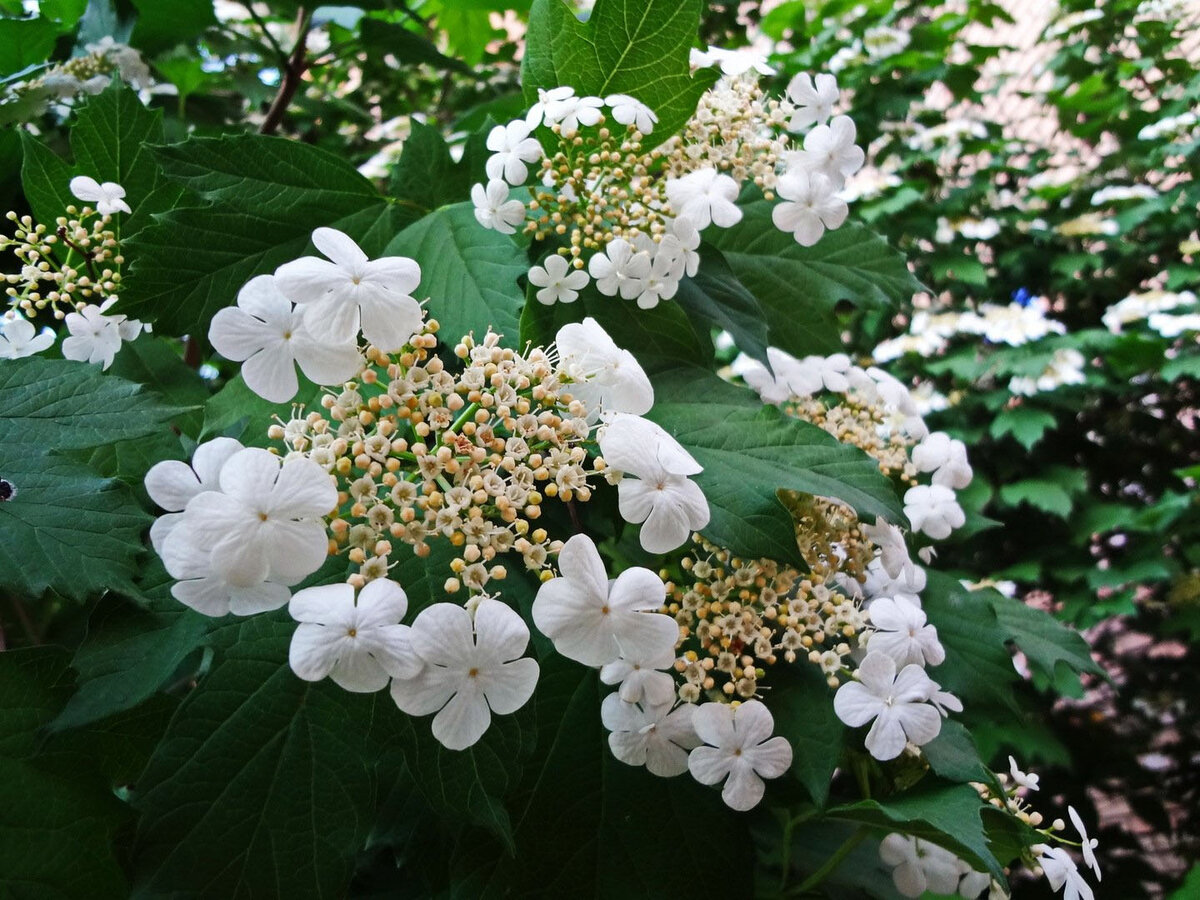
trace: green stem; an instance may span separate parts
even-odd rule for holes
[[[793,817],[789,817],[784,825],[781,855],[781,875],[778,890],[781,894],[785,889],[790,873],[790,863],[792,836],[795,827],[811,819],[816,813],[816,809],[812,809]]]
[[[812,890],[841,865],[845,858],[868,836],[868,831],[864,828],[860,828],[842,844],[826,862],[823,866],[796,888],[787,892],[786,896],[801,896]]]
[[[451,425],[448,430],[458,435],[461,426],[481,408],[477,402],[469,405],[465,408]]]

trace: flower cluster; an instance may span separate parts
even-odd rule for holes
[[[978,310],[933,312],[919,311],[914,314],[907,333],[880,343],[872,353],[876,362],[886,362],[910,353],[927,356],[944,352],[953,337],[961,335],[977,335],[992,343],[1019,346],[1053,334],[1064,334],[1066,329],[1064,324],[1046,317],[1047,304],[1044,298],[1029,298],[1004,305],[985,303],[979,305]]]
[[[1054,391],[1061,386],[1083,384],[1086,379],[1084,371],[1086,364],[1086,360],[1082,353],[1072,348],[1062,348],[1055,350],[1042,372],[1035,376],[1014,376],[1009,383],[1009,391],[1015,395],[1030,396],[1042,392]]]
[[[153,82],[150,70],[138,51],[107,36],[86,46],[85,53],[53,66],[28,80],[19,80],[8,83],[0,100],[0,108],[6,105],[32,102],[41,104],[68,103],[80,98],[100,93],[110,84],[114,75],[138,89],[147,87]]]
[[[1174,292],[1158,290],[1152,290],[1128,296],[1108,307],[1102,317],[1103,324],[1114,334],[1120,334],[1126,326],[1139,321],[1148,320],[1153,329],[1162,333],[1165,325],[1170,332],[1171,319],[1180,318],[1187,320],[1188,316],[1170,316],[1166,314],[1183,307],[1194,307],[1197,302],[1196,294],[1190,291]],[[1176,331],[1163,336],[1174,336],[1181,332]]]
[[[655,145],[648,141],[658,120],[654,111],[636,98],[621,93],[604,97],[578,96],[571,86],[542,90],[526,117],[495,127],[488,137],[487,181],[471,190],[477,219],[484,227],[511,234],[521,229],[551,246],[550,254],[528,273],[539,303],[572,302],[591,281],[601,294],[635,300],[647,309],[674,297],[681,279],[697,271],[700,233],[711,226],[727,229],[742,220],[742,210],[735,202],[743,185],[752,182],[770,199],[780,198],[772,213],[775,224],[805,246],[814,245],[826,229],[841,226],[849,210],[838,192],[865,161],[851,118],[832,115],[840,97],[833,75],[796,76],[783,98],[767,98],[755,79],[770,68],[740,55],[712,48],[693,56],[693,65],[720,65],[726,74],[703,98],[681,133]],[[528,184],[530,197],[527,203],[511,192]],[[802,145],[793,147],[793,134],[805,132]]]

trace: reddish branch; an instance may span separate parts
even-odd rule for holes
[[[310,16],[302,6],[298,11],[297,20],[298,37],[295,45],[283,68],[280,86],[270,106],[259,132],[264,135],[274,134],[302,81],[304,73],[309,67],[306,58],[308,28]]]

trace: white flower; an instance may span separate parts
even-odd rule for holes
[[[1073,806],[1068,806],[1069,817],[1080,836],[1081,844],[1081,850],[1085,864],[1092,869],[1098,881],[1102,880],[1100,868],[1094,852],[1098,844],[1098,839],[1089,838],[1084,822]]]
[[[1156,312],[1150,314],[1147,319],[1147,323],[1150,328],[1165,338],[1176,338],[1185,332],[1194,331],[1200,331],[1200,313],[1193,313],[1178,315]],[[1081,379],[1072,383],[1081,383]]]
[[[910,560],[896,576],[890,576],[884,567],[882,558],[876,558],[868,564],[866,579],[861,585],[861,591],[868,598],[905,595],[914,599],[926,588],[927,578],[925,570]]]
[[[524,221],[525,208],[521,201],[516,199],[508,199],[509,187],[503,180],[491,179],[486,186],[476,183],[471,190],[471,198],[475,207],[474,212],[476,219],[483,227],[491,229],[503,234],[513,234],[518,226]]]
[[[151,527],[150,534],[152,546],[161,556],[163,544],[168,534],[183,519],[183,512],[191,500],[200,493],[219,490],[219,474],[226,461],[245,447],[232,438],[218,437],[196,447],[190,464],[175,460],[166,460],[156,463],[146,474],[144,481],[145,488],[152,501],[168,513],[157,518]]]
[[[904,512],[909,519],[914,531],[921,531],[935,540],[941,540],[947,538],[955,528],[962,527],[965,523],[965,514],[957,502],[953,489],[939,484],[919,485],[909,489],[904,496]]]
[[[164,562],[168,553],[184,544],[210,548],[212,569],[222,574],[231,585],[249,586],[268,579],[292,584],[317,570],[327,557],[328,539],[320,518],[337,506],[337,489],[328,472],[306,458],[292,458],[285,462],[264,449],[248,448],[234,454],[222,465],[219,476],[220,491],[206,491],[195,496],[186,506],[185,517],[164,541]]]
[[[67,314],[64,320],[70,334],[62,343],[62,352],[66,359],[91,363],[101,363],[103,369],[107,369],[112,363],[123,341],[133,341],[142,330],[142,323],[136,320],[129,320],[123,315],[107,315],[103,314],[115,303],[117,298],[111,297],[99,306],[88,304],[80,311]]]
[[[805,168],[822,173],[840,190],[844,180],[861,168],[865,159],[865,152],[855,144],[856,130],[853,120],[845,115],[834,117],[828,125],[817,125],[805,136],[803,152],[793,154],[788,166],[793,160]]]
[[[885,864],[893,867],[892,878],[898,892],[907,897],[916,898],[928,892],[944,895],[957,893],[961,871],[957,857],[949,851],[935,844],[910,835],[895,833],[887,835],[881,842],[878,855]]]
[[[298,592],[289,602],[289,615],[300,623],[293,636],[289,651],[289,664],[297,676],[308,681],[319,681],[328,676],[344,690],[354,692],[375,692],[386,686],[390,677],[414,677],[423,666],[410,645],[410,628],[399,623],[407,611],[407,595],[398,583],[381,577],[370,582],[359,591],[356,603],[354,587],[346,583],[311,587]]]
[[[422,309],[411,295],[421,280],[421,269],[415,261],[402,257],[386,257],[372,261],[349,236],[335,229],[322,227],[313,231],[312,240],[317,249],[328,258],[304,257],[280,266],[275,273],[275,285],[283,295],[304,309],[305,322],[314,338],[326,338],[338,346],[353,343],[360,328],[367,341],[384,351],[399,350],[421,329]]]
[[[676,218],[668,221],[665,234],[659,245],[659,253],[669,253],[674,256],[676,265],[673,275],[678,280],[686,276],[695,276],[698,270],[700,259],[697,251],[701,242],[699,231],[690,220]]]
[[[743,48],[728,50],[710,45],[706,51],[692,48],[689,61],[692,67],[704,68],[718,65],[724,75],[739,76],[753,70],[762,75],[774,75],[776,70],[767,64],[765,55],[749,48]]]
[[[211,546],[189,539],[181,539],[186,532],[186,512],[180,526],[172,530],[164,542],[160,555],[169,574],[178,581],[171,588],[172,595],[180,602],[203,615],[218,617],[230,614],[247,616],[281,608],[287,604],[291,596],[288,586],[280,582],[266,579],[237,584],[231,583],[227,573],[213,566]]]
[[[71,179],[69,186],[71,193],[81,201],[94,204],[97,212],[101,215],[111,215],[117,212],[131,213],[131,209],[124,199],[126,192],[121,185],[111,182],[99,183],[89,176],[77,176]]]
[[[658,246],[657,251],[653,257],[650,270],[644,281],[641,292],[637,297],[638,308],[647,309],[655,308],[661,300],[673,298],[678,290],[680,278],[676,273],[680,267],[674,239],[664,237],[663,242],[671,241],[664,249],[662,242]]]
[[[658,122],[658,117],[649,107],[637,99],[625,94],[612,94],[605,98],[604,102],[612,111],[612,116],[614,120],[623,125],[633,125],[642,135],[648,135],[652,133],[654,125]]]
[[[0,359],[16,359],[31,356],[52,346],[56,337],[50,330],[39,334],[33,323],[19,314],[11,318],[6,317],[0,318]]]
[[[531,284],[542,289],[536,291],[536,299],[541,303],[548,305],[558,302],[567,303],[574,302],[578,297],[578,293],[589,283],[589,276],[585,271],[573,268],[565,257],[553,253],[545,259],[543,266],[534,266],[529,270],[528,277]]]
[[[627,350],[618,347],[594,318],[588,316],[580,323],[571,323],[562,327],[556,337],[561,365],[578,383],[570,385],[570,392],[587,406],[589,420],[594,421],[601,411],[642,415],[651,409],[655,398],[651,382],[634,356]]]
[[[641,703],[653,706],[670,705],[674,697],[674,679],[664,670],[671,667],[677,658],[673,644],[669,646],[665,642],[652,653],[645,653],[638,649],[624,649],[619,658],[603,666],[600,672],[601,682],[611,685],[620,684],[618,693],[620,699],[629,703]]]
[[[652,659],[673,651],[679,636],[679,628],[674,619],[659,612],[665,601],[666,589],[660,578],[648,569],[637,567],[626,569],[610,584],[603,563],[590,537],[580,534],[572,537],[564,544],[558,558],[561,575],[546,582],[539,588],[532,610],[534,622],[540,631],[552,640],[557,651],[568,658],[597,668],[614,662],[624,654]]]
[[[615,693],[605,698],[601,708],[602,723],[611,733],[608,740],[610,748],[615,758],[624,763],[636,766],[644,765],[652,774],[662,777],[674,777],[688,770],[688,751],[702,743],[691,726],[696,708],[693,704],[683,704],[672,711],[671,700],[661,704],[644,704],[640,706],[623,700]]]
[[[503,125],[496,125],[487,136],[486,147],[494,153],[486,162],[485,170],[489,179],[503,179],[513,185],[522,185],[528,178],[527,164],[539,161],[543,155],[543,147],[537,139],[530,137],[531,127],[525,121],[518,119]]]
[[[776,227],[785,232],[791,232],[798,244],[806,247],[816,245],[826,229],[836,229],[843,223],[848,215],[848,205],[836,195],[836,187],[822,172],[797,169],[785,173],[777,181],[776,192],[785,202],[777,204],[772,210],[772,219]]]
[[[635,250],[632,244],[621,237],[608,242],[605,253],[593,255],[588,264],[588,269],[599,291],[606,296],[620,295],[623,299],[632,299],[642,293],[645,280],[650,273],[652,262],[649,252]]]
[[[784,375],[793,394],[807,396],[826,390],[835,393],[844,393],[849,387],[848,373],[851,369],[851,362],[848,356],[842,353],[836,353],[826,357],[812,355],[785,367]]]
[[[897,54],[906,48],[911,41],[911,36],[908,32],[882,25],[865,30],[863,37],[863,44],[869,56],[873,58],[884,58]]]
[[[719,173],[712,167],[689,173],[678,179],[667,179],[666,190],[669,203],[678,218],[688,220],[699,231],[713,224],[726,229],[741,220],[743,211],[734,204],[738,194],[738,183],[730,176]]]
[[[694,778],[704,784],[715,784],[726,779],[722,794],[723,801],[734,810],[743,811],[751,809],[761,801],[765,788],[763,778],[776,778],[785,773],[792,763],[792,747],[784,737],[770,737],[774,725],[773,718],[765,705],[756,700],[749,700],[736,707],[718,701],[701,704],[693,715],[693,726],[699,738],[707,744],[691,751],[688,758],[688,767]]]
[[[453,603],[436,603],[422,611],[415,620],[410,633],[411,644],[424,665],[415,677],[392,679],[391,694],[399,709],[411,715],[426,715],[437,712],[432,725],[433,736],[448,749],[462,750],[478,741],[490,725],[491,713],[510,714],[523,706],[533,694],[540,669],[534,660],[521,657],[528,643],[529,630],[519,615],[499,600],[484,599],[473,613]]]
[[[548,90],[538,88],[538,101],[533,104],[526,116],[526,123],[532,129],[542,124],[548,108],[552,106],[575,96],[574,88],[567,86],[561,86]],[[545,122],[548,126],[553,123],[549,121]]]
[[[1025,773],[1020,770],[1014,757],[1009,755],[1010,769],[1010,774],[1014,783],[1018,786],[1034,791],[1039,790],[1040,777],[1032,773]]]
[[[1085,882],[1076,864],[1064,847],[1050,847],[1044,844],[1038,844],[1030,848],[1037,856],[1037,862],[1042,868],[1053,891],[1063,890],[1063,900],[1094,900],[1094,895],[1090,886]]]
[[[797,106],[789,121],[789,130],[795,132],[813,125],[825,124],[832,115],[833,107],[839,99],[839,92],[836,78],[833,74],[821,73],[816,75],[815,79],[807,73],[798,73],[789,83],[786,90],[787,97]]]
[[[945,651],[938,639],[936,627],[927,623],[926,615],[919,605],[904,596],[893,598],[878,598],[871,603],[868,611],[871,623],[875,630],[868,640],[867,647],[869,652],[880,651],[892,657],[898,667],[913,664],[920,666],[941,664],[945,658]]]
[[[340,384],[353,377],[361,367],[362,361],[355,341],[337,344],[332,338],[318,340],[310,331],[301,313],[278,289],[272,275],[261,275],[250,280],[238,293],[237,306],[220,309],[210,324],[209,338],[214,348],[226,358],[243,363],[241,370],[247,386],[261,397],[275,403],[286,402],[294,397],[299,388],[295,367],[298,363],[306,377],[318,384],[329,385]]]
[[[834,709],[839,718],[851,727],[858,727],[875,720],[865,740],[866,749],[878,760],[890,760],[901,754],[908,740],[920,746],[936,738],[941,729],[941,715],[927,701],[937,687],[920,666],[907,665],[897,674],[896,662],[888,654],[876,651],[867,653],[856,673],[858,680],[844,683],[835,694]]]
[[[951,438],[945,432],[934,432],[925,437],[921,443],[913,448],[911,455],[912,462],[920,472],[934,472],[932,480],[934,485],[943,485],[949,488],[962,489],[970,484],[973,474],[967,458],[966,446],[960,441]]]
[[[543,116],[544,124],[551,126],[558,123],[561,136],[568,138],[573,137],[581,126],[589,127],[597,125],[603,116],[604,101],[598,97],[591,96],[579,97],[573,95],[547,104]]]
[[[654,423],[636,416],[620,414],[612,416],[599,438],[601,452],[610,468],[635,478],[623,477],[618,484],[619,511],[627,523],[641,523],[640,543],[649,553],[666,553],[682,545],[693,532],[707,526],[710,516],[708,504],[700,488],[686,476],[701,473],[702,467],[668,433]]]
[[[900,529],[881,518],[877,518],[876,525],[865,524],[861,526],[864,534],[880,551],[879,560],[884,570],[890,578],[898,578],[911,560],[903,533]]]

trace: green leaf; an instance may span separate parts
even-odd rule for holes
[[[865,515],[886,517],[890,522],[903,521],[903,514],[890,482],[882,476],[875,462],[855,447],[843,444],[817,427],[785,416],[774,406],[764,406],[756,395],[701,369],[675,369],[662,373],[655,381],[655,404],[648,416],[669,431],[705,469],[694,477],[708,500],[712,519],[703,534],[710,540],[740,556],[794,562],[799,561],[792,518],[775,494],[780,489],[839,499]]]
[[[975,782],[988,783],[992,777],[984,765],[970,733],[961,722],[952,719],[943,721],[940,733],[934,741],[922,745],[921,751],[936,774],[945,780],[963,783]]]
[[[1069,517],[1073,508],[1072,496],[1058,484],[1047,479],[1029,479],[1001,486],[998,494],[1000,501],[1012,508],[1025,503],[1051,515],[1065,519]]]
[[[316,897],[343,896],[354,869],[354,856],[366,837],[373,800],[372,760],[365,747],[375,715],[399,716],[387,695],[350,695],[328,682],[314,685],[298,680],[286,663],[289,640],[295,625],[282,614],[256,617],[218,632],[218,654],[212,670],[184,700],[138,783],[133,805],[141,811],[133,859],[139,896],[233,897],[237,896]]]
[[[905,258],[882,238],[863,226],[850,224],[825,234],[816,246],[805,248],[796,243],[792,236],[776,229],[771,219],[772,203],[762,199],[742,200],[743,219],[732,228],[718,230],[709,239],[723,253],[736,278],[757,298],[769,322],[769,343],[799,357],[842,350],[835,308],[843,300],[865,308],[885,308],[908,300],[922,288],[906,266]]]
[[[468,174],[456,165],[450,155],[448,145],[437,127],[414,120],[410,134],[404,142],[401,155],[394,169],[388,188],[389,192],[398,202],[415,205],[424,215],[445,204],[466,199],[469,195],[470,186]]]
[[[700,0],[598,0],[587,23],[578,21],[572,7],[560,0],[535,0],[531,9],[520,78],[529,103],[536,101],[537,90],[569,85],[582,95],[607,96],[618,92],[634,96],[652,108],[660,118],[653,135],[661,141],[678,131],[692,114],[700,97],[715,81],[718,73],[710,68],[691,75],[688,54],[697,41],[702,7]]]
[[[799,671],[783,669],[772,672],[771,708],[776,724],[776,733],[786,738],[792,746],[794,752],[791,773],[805,787],[816,806],[824,806],[828,799],[831,779],[840,762],[847,728],[834,712],[830,687],[814,666],[801,664]]]
[[[220,308],[232,304],[244,282],[309,252],[311,231],[320,226],[339,228],[355,239],[369,255],[378,255],[401,227],[413,219],[413,212],[388,203],[345,159],[321,149],[285,139],[244,134],[215,138],[194,138],[184,143],[156,149],[156,157],[167,177],[195,192],[211,205],[180,207],[160,216],[124,244],[134,264],[122,292],[122,310],[134,317],[155,321],[157,332],[175,335],[206,332],[209,320]]]
[[[1055,427],[1056,423],[1054,416],[1045,411],[1023,405],[1010,409],[1004,410],[998,414],[989,427],[989,435],[998,440],[1009,434],[1028,450],[1040,441],[1046,431]]]
[[[508,346],[515,346],[519,338],[519,322],[523,294],[516,280],[527,271],[525,255],[511,238],[480,226],[475,218],[472,203],[464,202],[440,209],[409,226],[387,245],[386,254],[408,256],[421,264],[422,277],[417,292],[418,299],[429,298],[428,311],[440,324],[443,344],[450,347],[470,331],[480,340],[489,326],[506,337]]]
[[[681,280],[675,300],[688,314],[693,321],[705,326],[726,331],[732,336],[738,349],[749,356],[767,363],[766,349],[768,344],[768,325],[761,306],[758,301],[733,274],[723,256],[715,248],[707,247],[701,250],[701,262],[697,275]]]
[[[170,47],[199,35],[207,28],[218,24],[211,0],[131,0],[139,15],[130,41],[135,47],[152,52]]]
[[[362,17],[360,24],[360,33],[364,46],[368,50],[367,61],[368,69],[374,63],[381,68],[387,69],[374,62],[391,53],[406,65],[425,64],[439,70],[452,71],[470,76],[476,74],[474,70],[462,60],[442,54],[431,41],[402,25],[371,17]],[[416,130],[414,121],[414,135]]]
[[[16,19],[0,18],[0,76],[16,73],[28,66],[45,61],[53,52],[59,29],[57,24],[44,18]]]
[[[1032,670],[1043,673],[1060,691],[1077,693],[1080,688],[1077,673],[1088,673],[1104,676],[1105,672],[1092,658],[1088,644],[1079,634],[1060,622],[1048,613],[1034,608],[1018,600],[1005,597],[995,591],[985,591],[985,595],[992,606],[1006,638],[1013,641],[1026,657]]]
[[[70,167],[40,141],[21,129],[19,133],[22,151],[21,181],[23,190],[35,220],[50,227],[58,217],[64,214],[67,206],[79,203],[70,192],[69,185],[73,172]]]
[[[1181,377],[1200,379],[1200,354],[1181,352],[1177,357],[1167,360],[1162,366],[1160,374],[1165,381],[1173,381]]]
[[[220,436],[234,437],[247,446],[265,447],[271,445],[266,433],[275,416],[290,417],[293,403],[274,404],[257,395],[247,386],[240,372],[206,402],[202,437],[209,438]],[[318,407],[324,390],[299,375],[299,389],[293,402],[309,411]]]

